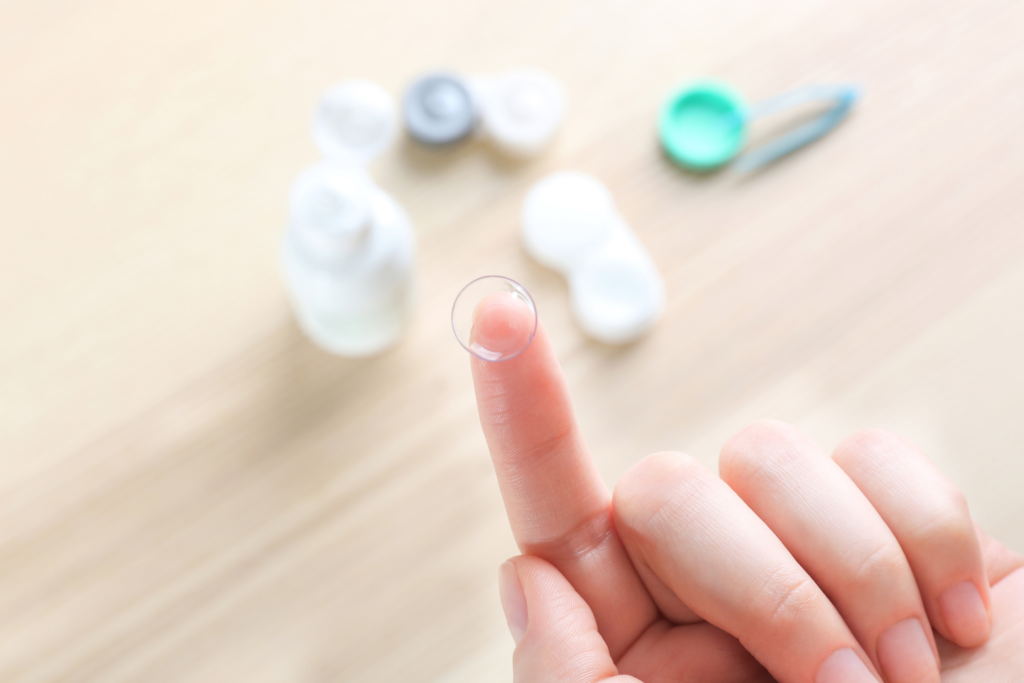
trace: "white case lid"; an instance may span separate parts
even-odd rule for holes
[[[480,101],[482,129],[503,149],[515,155],[526,156],[537,154],[548,144],[557,131],[564,116],[565,96],[561,84],[549,73],[536,69],[517,69],[494,76],[477,79],[473,84]]]
[[[610,344],[622,344],[632,342],[650,330],[660,317],[664,303],[664,285],[655,265],[634,235],[624,225],[601,252],[593,256],[568,276],[573,316],[587,334],[599,341]]]
[[[616,216],[613,197],[604,185],[592,177],[578,172],[566,171],[549,175],[533,185],[524,201],[521,220],[522,237],[525,248],[539,262],[564,274],[569,272],[592,252],[599,250],[609,240]]]
[[[314,110],[312,124],[313,138],[319,150],[326,158],[365,164],[377,157],[392,144],[397,132],[397,112],[394,100],[384,88],[368,80],[353,79],[339,82],[324,92]]]

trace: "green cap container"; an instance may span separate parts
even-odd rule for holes
[[[659,119],[659,136],[666,153],[678,164],[695,171],[709,171],[720,167],[735,158],[745,141],[748,107],[744,99],[727,85],[714,81],[703,81],[689,84],[673,92],[664,105]]]

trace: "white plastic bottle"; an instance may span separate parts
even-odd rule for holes
[[[366,356],[384,351],[400,339],[413,309],[415,236],[406,214],[390,196],[377,187],[362,168],[344,163],[325,161],[302,173],[293,186],[290,198],[291,219],[283,241],[283,263],[286,281],[299,325],[314,342],[329,352],[347,356]]]

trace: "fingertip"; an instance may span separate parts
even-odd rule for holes
[[[488,361],[497,361],[510,359],[523,352],[533,339],[537,326],[536,312],[521,298],[509,292],[493,292],[482,298],[474,309],[472,329],[470,335],[470,351],[479,358]]]
[[[815,677],[815,683],[877,683],[877,679],[868,668],[857,652],[847,647],[833,652],[821,665]]]
[[[808,442],[808,438],[790,424],[778,420],[762,419],[751,423],[729,438],[722,447],[719,457],[719,473],[722,479],[739,492],[738,485],[767,460],[766,454],[772,454],[797,451]]]
[[[974,522],[975,529],[982,551],[986,577],[990,587],[994,587],[1004,578],[1016,570],[1024,567],[1024,557],[1009,550],[1003,544],[988,536],[978,523]]]
[[[878,639],[877,648],[877,656],[887,681],[891,683],[940,683],[939,661],[925,632],[925,627],[917,617],[909,617],[898,622],[887,628]]]
[[[939,604],[948,634],[958,644],[963,647],[978,647],[988,640],[991,628],[989,613],[978,588],[973,581],[965,580],[952,585],[943,592],[939,599]]]
[[[516,645],[521,641],[528,625],[528,608],[525,593],[516,568],[512,561],[507,561],[501,564],[498,572],[500,600],[509,630]]]

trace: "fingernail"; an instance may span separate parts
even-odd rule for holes
[[[878,639],[878,658],[888,683],[937,683],[940,679],[938,664],[928,639],[918,618],[912,617],[891,625]]]
[[[988,639],[990,624],[988,613],[976,585],[971,581],[966,580],[957,583],[945,590],[939,598],[939,604],[947,629],[955,642],[964,647],[974,647],[982,644]]]
[[[499,587],[500,599],[509,629],[516,645],[520,642],[525,632],[528,621],[527,605],[525,595],[515,567],[511,562],[504,562],[499,568]]]
[[[877,683],[877,679],[872,675],[858,655],[851,648],[843,648],[832,653],[820,667],[815,678],[815,683]]]

